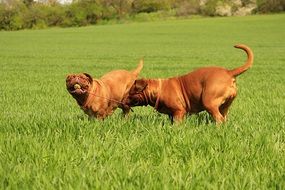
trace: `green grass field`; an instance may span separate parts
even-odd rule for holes
[[[14,32],[0,32],[0,163],[0,189],[9,189],[285,189],[285,32],[285,14],[275,15],[223,18],[202,18],[116,25],[95,26],[80,28],[36,30],[30,30]],[[87,72],[96,78],[113,69],[134,69],[141,57],[145,57],[145,64],[140,76],[150,78],[164,78],[184,74],[198,67],[214,65],[232,68],[242,65],[246,59],[246,53],[232,47],[238,43],[244,43],[251,47],[255,55],[254,66],[249,70],[237,78],[239,93],[230,110],[229,120],[218,128],[211,121],[207,113],[187,117],[184,122],[178,125],[171,125],[167,116],[156,113],[151,107],[135,108],[127,120],[121,117],[121,110],[117,110],[115,114],[103,121],[89,121],[65,88],[65,76],[70,73]]]

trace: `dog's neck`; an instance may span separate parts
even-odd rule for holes
[[[101,82],[97,80],[93,79],[93,83],[92,85],[86,94],[84,94],[84,98],[83,96],[80,102],[77,99],[78,104],[84,109],[85,109],[89,102],[92,101],[92,98],[95,94],[96,96],[97,91],[96,93],[96,89],[98,89],[97,85],[98,87],[98,85],[101,86]]]
[[[84,94],[78,95],[72,95],[77,102],[79,106],[83,106],[86,101],[88,98],[88,93]]]
[[[155,108],[156,109],[158,109],[160,99],[162,84],[162,80],[160,79],[150,79],[147,81],[148,83],[147,89],[143,91],[143,93],[146,105],[149,105]]]

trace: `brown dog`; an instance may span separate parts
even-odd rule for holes
[[[253,53],[250,48],[244,45],[236,45],[235,48],[243,49],[247,54],[247,62],[242,66],[232,70],[219,67],[209,67],[201,68],[182,76],[165,79],[144,79],[136,80],[129,93],[129,95],[125,102],[128,106],[144,106],[149,105],[155,108],[159,112],[168,114],[172,120],[181,121],[186,113],[193,114],[205,110],[210,114],[217,123],[225,121],[229,108],[237,94],[236,77],[244,72],[252,66],[253,60]]]
[[[143,60],[141,60],[138,66],[134,71],[118,70],[112,71],[106,74],[99,79],[93,79],[88,73],[76,74],[68,75],[66,79],[66,86],[68,91],[76,100],[78,104],[84,112],[90,116],[90,117],[94,117],[99,119],[103,119],[107,116],[111,115],[116,108],[119,107],[122,109],[124,114],[128,113],[131,108],[124,106],[123,101],[127,96],[131,87],[134,83],[143,66]]]

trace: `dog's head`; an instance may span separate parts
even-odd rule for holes
[[[144,79],[138,79],[140,80],[136,80],[132,86],[129,92],[129,94],[125,101],[125,104],[131,107],[138,106],[140,106],[147,105],[146,98],[144,92],[148,85],[148,82]]]
[[[78,101],[81,101],[78,99],[82,99],[88,96],[88,90],[91,88],[93,81],[92,77],[88,74],[87,73],[83,73],[81,74],[72,74],[67,76],[66,81],[66,87],[69,93]]]

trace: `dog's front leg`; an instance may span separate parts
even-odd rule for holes
[[[129,106],[125,104],[121,105],[118,107],[121,108],[123,112],[122,113],[123,117],[126,117],[124,118],[128,117],[130,111],[132,111],[130,106]]]

